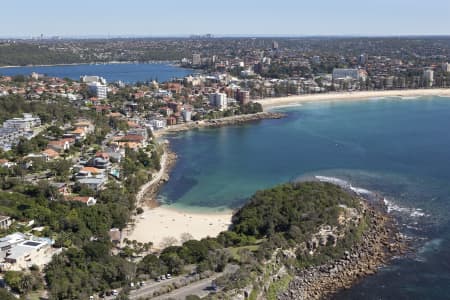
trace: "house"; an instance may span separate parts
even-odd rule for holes
[[[6,159],[0,159],[0,166],[5,168],[9,168],[8,169],[13,167],[13,166],[17,165],[17,164]]]
[[[51,182],[50,185],[51,186],[55,188],[58,192],[59,193],[65,196],[70,194],[70,190],[69,186],[65,183],[59,182]]]
[[[87,164],[87,166],[96,168],[101,169],[107,169],[111,166],[110,165],[109,159],[105,159],[101,157],[97,157],[90,159]]]
[[[92,133],[94,131],[95,127],[90,121],[86,120],[80,120],[74,124],[75,129],[81,128],[82,129],[83,129],[86,134]]]
[[[139,134],[129,134],[120,138],[118,145],[123,148],[128,147],[132,149],[147,147],[146,139],[145,137]]]
[[[74,136],[76,140],[84,140],[86,137],[86,133],[84,128],[79,127],[69,133]]]
[[[66,139],[60,139],[62,140],[51,141],[47,144],[48,148],[52,149],[55,151],[59,152],[59,153],[70,149],[70,144],[68,140]]]
[[[17,232],[0,239],[0,261],[1,259],[0,267],[2,271],[9,271],[7,270],[18,271],[29,269],[32,265],[36,265],[42,267],[51,261],[53,255],[59,253],[62,249],[56,250],[52,248],[54,241],[48,238],[39,238],[31,235],[27,235]]]
[[[7,230],[10,226],[12,223],[13,219],[11,217],[7,216],[1,216],[0,214],[0,229],[3,230]]]
[[[104,174],[104,170],[99,169],[94,167],[84,167],[77,173],[76,178],[78,179],[89,178]]]
[[[91,177],[89,178],[83,178],[78,180],[79,183],[85,185],[89,188],[95,191],[98,191],[102,189],[106,183],[107,182],[107,178],[105,177]]]
[[[42,153],[46,158],[47,162],[48,160],[52,160],[60,157],[59,153],[51,148],[48,148],[44,150],[43,149]]]
[[[65,199],[71,201],[75,201],[79,202],[84,203],[88,206],[92,206],[96,204],[97,200],[93,197],[85,196],[86,197],[80,196],[77,196],[73,197],[69,197]]]
[[[111,228],[109,232],[109,236],[111,240],[112,243],[116,244],[120,244],[122,236],[121,230],[117,228]]]

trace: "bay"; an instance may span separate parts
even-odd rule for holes
[[[104,64],[90,64],[68,65],[40,66],[8,67],[0,68],[0,75],[10,76],[21,75],[28,75],[34,72],[52,77],[67,78],[74,80],[79,80],[81,75],[94,75],[103,77],[109,82],[121,81],[127,83],[135,83],[139,81],[144,82],[142,81],[156,80],[160,82],[168,81],[177,78],[182,78],[192,73],[193,70],[182,68],[166,63],[108,63]]]

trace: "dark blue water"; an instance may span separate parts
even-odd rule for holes
[[[206,207],[218,209],[238,205],[257,190],[270,187],[276,184],[299,178],[312,178],[318,175],[343,179],[356,186],[381,193],[393,206],[393,213],[398,220],[402,231],[416,241],[414,253],[407,257],[397,259],[374,276],[364,279],[353,288],[338,295],[335,299],[450,299],[450,152],[450,98],[430,98],[412,100],[390,99],[355,102],[310,104],[285,110],[288,114],[287,118],[280,120],[267,120],[244,126],[197,130],[174,136],[170,138],[173,149],[178,153],[179,159],[168,182],[160,194],[161,199],[184,209],[200,209]]]
[[[140,81],[156,80],[162,82],[170,80],[174,78],[181,78],[192,73],[192,70],[186,69],[163,63],[153,63],[149,64],[139,63],[126,63],[122,64],[93,64],[53,66],[38,66],[22,67],[0,68],[0,75],[12,76],[17,75],[28,75],[34,72],[47,75],[51,77],[68,78],[75,80],[79,80],[82,75],[97,75],[106,78],[108,82],[122,81],[126,83],[133,83]]]

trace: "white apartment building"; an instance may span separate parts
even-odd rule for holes
[[[201,55],[199,54],[193,54],[192,60],[192,64],[195,65],[201,65]]]
[[[434,81],[434,71],[430,69],[425,69],[423,75],[425,81],[427,86],[432,86]]]
[[[217,107],[220,111],[221,110],[227,109],[228,106],[227,95],[223,93],[213,93],[215,94],[210,94],[209,99],[210,105]]]
[[[358,69],[349,69],[335,68],[333,71],[332,76],[333,80],[337,80],[350,79],[359,80],[360,78],[360,73]]]
[[[93,82],[88,84],[88,88],[90,93],[94,95],[99,99],[106,99],[107,97],[107,85],[103,84],[99,82]]]
[[[33,128],[41,125],[41,121],[39,117],[33,117],[33,115],[28,113],[24,113],[22,118],[15,118],[7,120],[3,123],[3,127],[6,128],[13,128],[21,130],[29,130]]]

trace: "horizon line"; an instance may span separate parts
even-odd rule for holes
[[[394,38],[429,37],[450,37],[450,34],[381,34],[377,35],[349,34],[313,34],[309,35],[299,34],[216,34],[206,33],[204,34],[163,34],[159,35],[137,34],[103,34],[81,35],[20,35],[0,35],[0,40],[8,39],[17,40],[38,40],[43,41],[73,39],[85,40],[94,39],[115,39],[152,38],[204,38],[202,39],[209,38],[213,39],[216,38]]]

